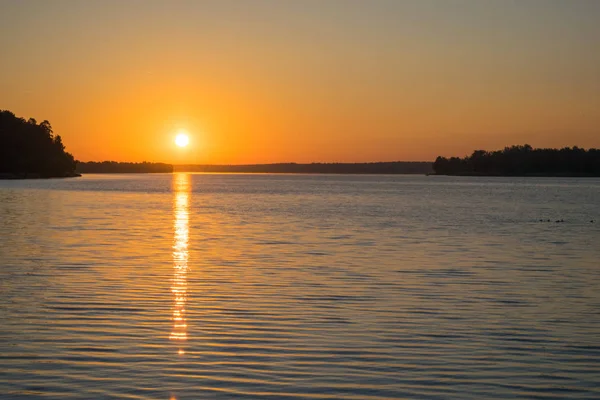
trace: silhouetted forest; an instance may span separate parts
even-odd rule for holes
[[[431,162],[375,162],[371,163],[316,163],[306,164],[288,163],[266,164],[242,165],[180,165],[174,167],[176,171],[204,172],[221,173],[319,173],[342,174],[425,174],[433,172]]]
[[[463,158],[453,157],[449,158],[438,157],[433,165],[435,173],[441,175],[471,175],[494,176],[600,176],[600,149],[591,149],[587,150],[576,147],[571,148],[553,149],[543,148],[535,149],[527,145],[507,147],[503,150],[493,151],[476,150],[469,156]]]
[[[144,162],[139,163],[107,161],[101,162],[79,162],[78,160],[76,170],[79,173],[169,173],[173,172],[173,166],[169,164]]]
[[[74,158],[70,153],[66,152],[60,135],[55,135],[49,122],[45,120],[38,124],[34,118],[27,120],[15,116],[12,112],[5,110],[0,110],[0,178],[39,178],[76,176]]]

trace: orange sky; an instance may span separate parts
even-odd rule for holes
[[[23,1],[4,1],[0,7],[0,109],[9,109],[19,116],[48,119],[78,160],[157,161],[179,163],[267,163],[272,162],[432,160],[438,155],[464,155],[477,148],[496,149],[507,145],[528,143],[536,147],[600,147],[600,23],[600,1],[544,1],[510,2],[422,0],[388,1],[194,1]],[[191,145],[182,151],[172,141],[181,129],[190,133]]]

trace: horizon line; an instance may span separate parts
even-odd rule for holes
[[[283,162],[261,163],[226,164],[191,163],[174,163],[155,161],[117,161],[113,160],[93,161],[88,161],[76,160],[77,163],[102,163],[106,162],[115,163],[142,164],[160,164],[176,166],[254,166],[277,165],[303,165],[326,164],[375,164],[398,163],[433,163],[434,161],[427,160],[413,161],[396,160],[394,161],[375,161],[353,162]]]

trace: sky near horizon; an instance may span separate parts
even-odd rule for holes
[[[535,147],[600,147],[600,0],[394,0],[386,1],[324,0],[221,1],[86,0],[0,0],[0,107],[22,117],[49,120],[70,151],[79,161],[103,160],[230,164],[282,162],[432,160],[438,155],[465,155],[476,149],[498,149],[508,145],[529,143]],[[189,133],[190,145],[182,150],[172,143],[179,130]]]

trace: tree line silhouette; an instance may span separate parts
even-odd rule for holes
[[[234,165],[180,165],[174,167],[176,171],[202,172],[221,173],[317,173],[340,174],[425,174],[433,172],[431,162],[374,162],[370,163],[312,163],[308,164],[288,163],[262,164]]]
[[[317,163],[307,164],[287,163],[265,164],[231,165],[201,165],[197,164],[179,165],[146,162],[136,163],[108,161],[98,162],[78,162],[76,170],[79,173],[169,173],[174,171],[220,173],[312,173],[351,174],[425,174],[433,172],[431,162],[385,162],[363,163]]]
[[[49,121],[45,120],[38,124],[36,120],[32,118],[26,120],[7,110],[0,110],[0,177],[9,178],[61,177],[76,176],[75,170],[76,164],[74,157],[66,151],[60,135],[55,135]]]
[[[444,175],[471,175],[494,176],[600,176],[600,150],[592,148],[588,150],[577,147],[566,147],[561,149],[543,148],[535,149],[526,144],[507,147],[502,150],[494,151],[476,150],[469,156],[463,158],[455,157],[447,158],[438,156],[433,165],[435,174]]]
[[[139,163],[107,161],[99,162],[79,162],[78,160],[76,170],[79,173],[169,173],[173,172],[173,166],[169,164],[159,163],[143,162]]]

